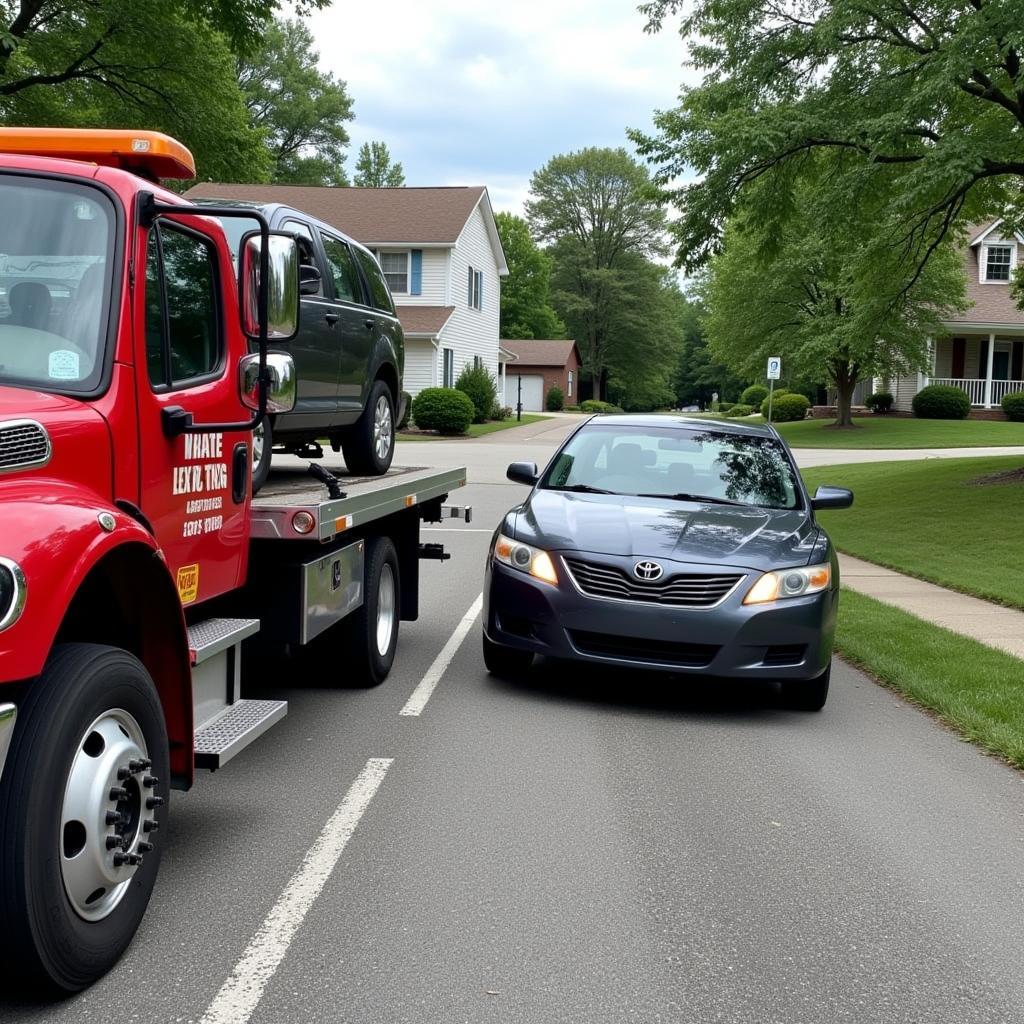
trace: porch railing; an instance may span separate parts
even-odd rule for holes
[[[930,383],[937,385],[951,386],[959,388],[967,393],[973,406],[983,406],[985,402],[985,388],[986,382],[984,378],[978,379],[939,378],[932,377]]]
[[[1024,381],[1016,380],[992,380],[991,402],[994,407],[1000,407],[1003,398],[1006,394],[1024,391]]]

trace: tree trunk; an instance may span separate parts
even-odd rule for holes
[[[837,414],[835,426],[842,428],[855,426],[852,419],[852,404],[853,394],[858,382],[857,370],[847,365],[834,375],[837,393]]]

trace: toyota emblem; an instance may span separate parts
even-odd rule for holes
[[[658,562],[646,560],[637,563],[634,567],[634,574],[638,579],[649,582],[657,580],[663,575],[663,568]]]

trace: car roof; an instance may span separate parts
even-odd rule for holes
[[[747,436],[778,437],[776,430],[767,424],[744,423],[733,420],[660,414],[600,414],[592,417],[589,422],[613,424],[628,426],[674,428],[687,430],[704,431],[713,430],[717,432]]]

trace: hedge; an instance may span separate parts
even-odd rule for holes
[[[768,396],[769,390],[765,385],[756,384],[748,387],[744,390],[740,396],[740,404],[749,405],[752,407],[759,407],[764,400]]]
[[[743,403],[735,403],[727,410],[725,414],[728,418],[733,418],[747,416],[751,415],[755,411],[751,405]]]
[[[1003,411],[1010,420],[1017,421],[1024,421],[1024,392],[1011,392],[1004,396],[1001,403]]]
[[[797,421],[805,419],[811,403],[804,395],[787,392],[783,394],[774,396],[771,407],[772,422],[782,422]],[[766,397],[761,407],[761,414],[767,418],[769,410],[769,401]]]
[[[497,405],[496,383],[485,367],[466,364],[455,383],[455,388],[466,395],[471,401],[474,407],[474,422],[482,423],[492,416]]]
[[[580,403],[580,408],[583,413],[620,413],[624,410],[620,407],[604,401],[589,399]]]
[[[957,387],[944,385],[930,385],[918,392],[912,399],[912,407],[915,417],[933,419],[965,419],[969,415],[971,407],[970,399],[966,392]]]
[[[414,399],[412,413],[415,424],[420,430],[434,430],[443,434],[464,434],[474,419],[475,411],[473,403],[467,395],[460,390],[447,388],[426,388]]]
[[[557,386],[552,386],[547,393],[546,402],[546,410],[553,412],[561,411],[564,406],[564,394],[561,388]]]
[[[720,401],[718,404],[717,411],[724,414],[730,411],[736,403],[728,402],[729,401],[724,402]]]
[[[879,414],[887,414],[891,409],[894,403],[894,396],[888,392],[877,392],[872,394],[866,399],[865,404],[872,412]]]

